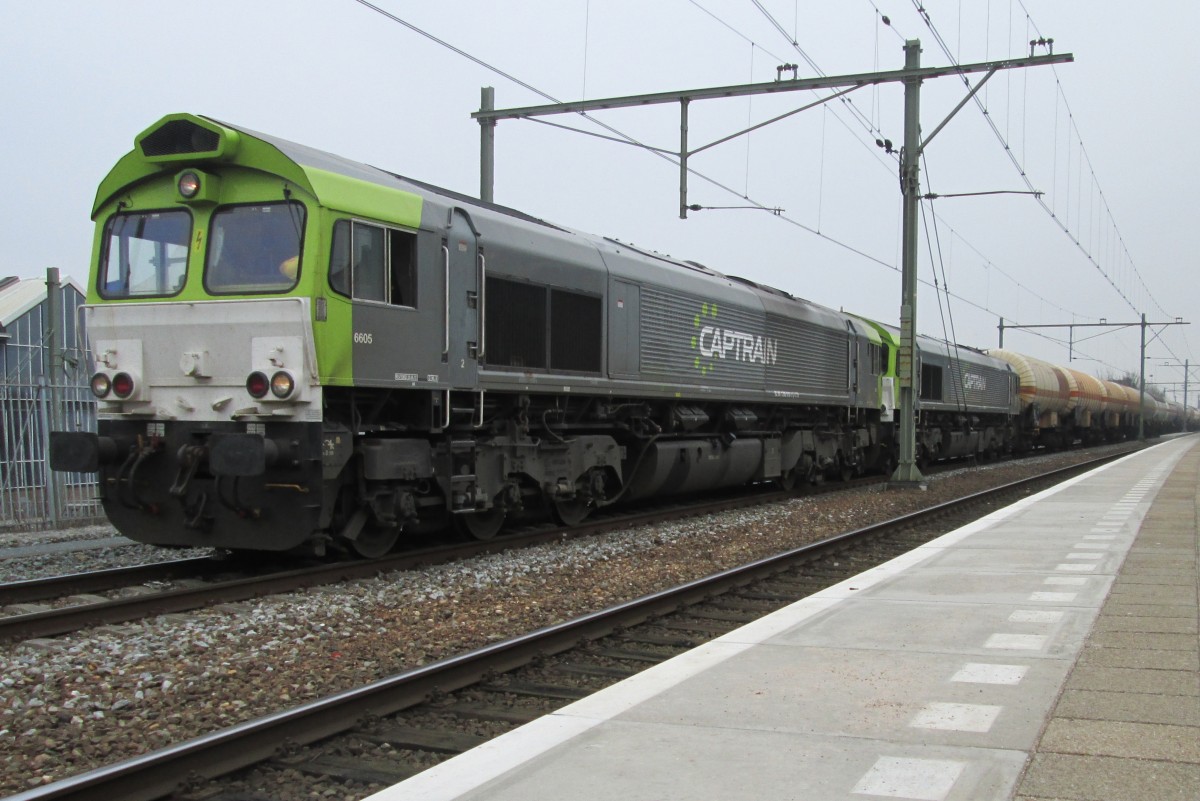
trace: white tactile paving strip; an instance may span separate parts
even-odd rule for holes
[[[1028,666],[1020,665],[977,663],[967,663],[951,677],[950,681],[965,683],[1013,685],[1018,684],[1028,671]]]
[[[852,791],[856,794],[909,799],[920,801],[943,801],[964,769],[964,763],[950,760],[912,759],[894,757],[880,757],[870,770],[855,786]]]
[[[371,801],[462,799],[497,801],[711,798],[861,799],[865,797],[950,801],[990,801],[1009,798],[1033,744],[1161,482],[1186,448],[1167,442],[991,514],[918,549],[591,696],[376,795]]]
[[[1048,635],[1006,633],[991,634],[983,647],[990,649],[999,649],[1025,651],[1042,651],[1045,647],[1048,639]]]
[[[1029,600],[1036,602],[1051,603],[1071,603],[1075,601],[1079,593],[1066,592],[1038,591],[1030,594]]]
[[[969,732],[988,732],[1003,708],[997,705],[967,704],[943,702],[930,702],[923,707],[909,724],[912,728],[919,728]]]

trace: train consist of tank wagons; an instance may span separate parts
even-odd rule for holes
[[[1123,439],[1136,434],[1140,409],[1144,417],[1145,431],[1152,435],[1182,429],[1184,410],[1181,404],[1159,402],[1149,395],[1145,395],[1143,411],[1141,393],[1136,389],[1107,380],[1098,379],[1083,372],[1003,349],[992,349],[987,353],[1010,364],[1019,377],[1020,415],[1017,422],[1017,445],[1023,449],[1039,446],[1055,448],[1065,447],[1077,442],[1092,444]]]
[[[770,480],[788,486],[799,480],[888,468],[894,461],[895,343],[885,327],[759,285],[605,238],[590,236],[345,159],[211,119],[176,113],[147,128],[99,186],[93,213],[96,229],[86,317],[99,409],[98,432],[54,432],[50,451],[54,469],[98,472],[103,506],[118,530],[136,540],[168,546],[380,555],[401,536],[453,526],[477,538],[493,537],[509,517],[537,506],[573,524],[601,505]],[[935,457],[1010,450],[1022,415],[1017,374],[1003,359],[922,340],[923,453]]]

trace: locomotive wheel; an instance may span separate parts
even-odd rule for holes
[[[792,469],[782,474],[777,480],[779,487],[786,492],[793,492],[799,483],[799,479],[796,469]]]
[[[459,533],[481,541],[489,540],[495,537],[502,527],[505,520],[505,511],[503,507],[493,507],[492,510],[453,515],[453,522]]]
[[[550,504],[553,516],[561,525],[572,527],[579,525],[590,515],[591,505],[584,499],[577,497],[573,499],[553,499]]]
[[[844,483],[848,482],[852,479],[854,472],[853,465],[847,463],[840,452],[837,454],[837,470],[839,479]]]
[[[364,526],[352,544],[353,549],[360,557],[371,559],[378,558],[388,553],[396,543],[400,532],[399,527],[368,526]]]

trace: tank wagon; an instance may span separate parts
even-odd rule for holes
[[[147,128],[100,184],[92,212],[96,225],[86,316],[99,430],[53,432],[50,458],[54,469],[98,473],[102,505],[118,530],[133,539],[158,545],[378,556],[406,537],[452,526],[472,538],[492,538],[510,517],[538,508],[574,525],[598,507],[649,497],[771,481],[782,484],[891,468],[895,457],[896,329],[807,302],[785,292],[617,241],[566,229],[515,211],[242,127],[191,114],[173,114]],[[923,459],[1010,451],[1027,412],[1016,369],[981,352],[921,338],[920,436]]]
[[[1137,435],[1140,408],[1148,434],[1158,434],[1181,429],[1183,411],[1146,395],[1143,408],[1139,390],[1108,380],[1098,379],[1083,372],[1003,349],[987,350],[988,355],[1008,362],[1019,377],[1019,414],[1015,422],[1015,445],[1017,450],[1025,451],[1036,447],[1063,448],[1078,442],[1086,444],[1123,440]]]

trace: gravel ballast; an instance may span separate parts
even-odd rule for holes
[[[0,795],[7,795],[363,684],[441,658],[855,528],[1102,453],[1097,449],[942,473],[930,481],[927,490],[887,491],[877,487],[796,499],[780,504],[558,543],[215,608],[0,647]],[[53,570],[50,556],[0,562],[2,580],[31,577],[29,571]],[[157,550],[155,557],[178,558],[186,552]],[[69,572],[79,571],[84,559],[75,551]]]
[[[138,543],[119,536],[111,525],[92,525],[57,531],[21,532],[0,532],[0,583],[5,583],[52,577],[109,568],[124,567],[203,556],[213,552],[208,548],[167,549]],[[52,546],[44,552],[23,554],[34,546]],[[115,539],[120,543],[107,544]]]

